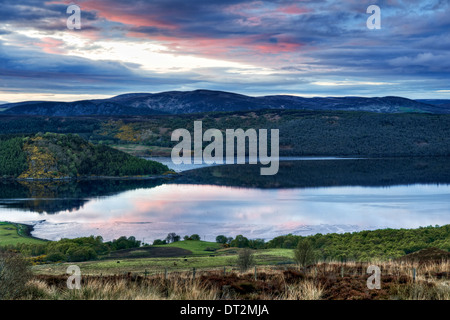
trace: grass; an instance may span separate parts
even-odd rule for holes
[[[26,230],[27,226],[20,224],[5,222],[0,222],[0,246],[7,245],[14,245],[19,243],[36,244],[41,244],[45,242],[45,241],[33,238],[27,235]]]
[[[211,253],[204,254],[200,249],[206,246],[208,242],[202,243],[202,241],[185,241],[194,243],[184,244],[184,240],[170,245],[174,246],[178,244],[182,244],[184,248],[190,248],[194,251],[201,254],[189,255],[185,257],[129,259],[109,260],[102,260],[82,262],[75,263],[81,267],[83,274],[96,275],[105,275],[122,274],[130,272],[135,273],[142,274],[146,271],[151,274],[159,274],[164,272],[165,268],[170,272],[174,271],[179,272],[192,270],[192,268],[200,269],[218,269],[223,270],[224,266],[228,269],[236,268],[236,264],[238,248],[232,248],[217,251],[216,254]],[[291,261],[293,255],[291,249],[263,249],[255,251],[255,263],[259,266],[274,265],[280,262]],[[33,267],[33,272],[37,274],[48,274],[57,275],[64,274],[68,266],[74,263],[60,263],[62,264],[50,264],[38,265]]]
[[[184,249],[191,251],[194,255],[209,255],[214,254],[214,251],[219,249],[221,248],[220,244],[213,242],[202,241],[192,240],[187,240],[183,241],[180,241],[164,245],[159,245],[154,247],[174,247]],[[207,249],[211,249],[212,250],[207,250]]]
[[[166,276],[162,273],[144,276],[139,274],[88,276],[82,272],[81,290],[68,290],[66,286],[67,275],[36,275],[28,284],[28,289],[23,299],[80,299],[84,300],[99,299],[113,300],[138,299],[161,300],[165,299],[186,300],[209,300],[222,299],[245,300],[390,300],[450,300],[450,283],[448,277],[443,277],[443,272],[449,271],[449,262],[433,263],[419,266],[413,263],[373,261],[369,263],[348,262],[344,263],[334,262],[320,263],[304,268],[300,271],[298,267],[278,267],[272,266],[258,267],[258,274],[256,280],[252,269],[246,272],[240,272],[235,269],[228,269],[225,275],[221,269],[198,271],[194,279],[192,271],[184,272],[171,272]],[[381,269],[381,289],[368,289],[367,284],[368,275],[365,271],[370,264],[377,264]],[[415,281],[412,280],[411,267],[417,267],[417,276]],[[341,275],[342,268],[346,271]]]

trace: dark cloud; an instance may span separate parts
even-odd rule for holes
[[[176,0],[125,1],[121,0],[79,0],[75,2],[82,8],[82,29],[79,36],[89,35],[93,42],[84,50],[96,50],[95,39],[163,43],[169,52],[241,62],[255,66],[271,68],[275,72],[263,75],[247,73],[239,78],[228,68],[212,68],[209,73],[199,69],[189,73],[170,73],[163,75],[140,70],[137,64],[124,64],[113,61],[94,61],[64,55],[64,48],[52,55],[33,49],[36,40],[13,34],[17,28],[29,28],[49,33],[66,30],[67,9],[68,3],[55,1],[25,0],[2,0],[1,5],[0,22],[11,27],[0,29],[0,36],[12,36],[26,48],[0,46],[0,84],[4,90],[22,88],[37,90],[80,91],[94,92],[139,91],[152,86],[164,89],[174,89],[199,87],[256,93],[271,89],[280,91],[321,93],[365,94],[385,92],[408,92],[444,90],[450,72],[449,57],[450,41],[450,5],[448,0],[376,0],[382,11],[382,30],[370,30],[366,28],[367,8],[374,0],[312,1],[288,0],[198,0],[194,1]],[[338,82],[353,79],[354,86],[316,86],[314,82],[325,80]],[[370,87],[356,84],[360,82],[390,82],[391,84]]]

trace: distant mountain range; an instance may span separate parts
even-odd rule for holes
[[[167,114],[184,114],[208,112],[235,111],[246,111],[266,109],[324,110],[343,111],[363,111],[381,113],[401,113],[410,112],[440,114],[450,114],[450,100],[413,100],[395,96],[367,98],[363,97],[321,97],[307,98],[285,95],[254,97],[228,92],[204,90],[186,91],[187,92],[174,91],[151,94],[152,93],[133,93],[116,96],[108,99],[86,100],[71,102],[28,101],[1,105],[3,110],[0,114],[58,116],[111,115],[144,115]]]

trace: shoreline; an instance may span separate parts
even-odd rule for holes
[[[170,172],[172,173],[150,176],[125,176],[121,177],[109,176],[98,176],[80,177],[72,178],[74,177],[54,178],[6,178],[0,177],[0,181],[13,181],[28,182],[32,182],[39,181],[37,182],[70,181],[79,181],[102,180],[145,180],[164,179],[168,179],[175,178],[180,175],[175,172]]]
[[[7,223],[8,223],[15,226],[17,229],[17,233],[20,237],[29,238],[41,241],[47,242],[53,240],[50,240],[33,236],[32,233],[34,230],[34,225],[25,223],[21,223],[9,221],[0,221],[0,222]],[[20,234],[19,230],[24,232],[24,234]],[[20,228],[22,225],[23,229]]]
[[[42,241],[47,241],[45,242],[51,241],[51,240],[40,238],[33,236],[32,233],[34,230],[34,225],[21,223],[14,223],[12,224],[20,225],[24,226],[24,231],[26,236],[30,238]]]

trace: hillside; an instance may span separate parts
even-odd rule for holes
[[[202,121],[204,130],[215,127],[223,132],[230,128],[254,129],[267,128],[280,129],[280,156],[348,156],[369,157],[450,156],[450,115],[439,114],[407,113],[392,114],[349,111],[262,110],[258,111],[221,112],[181,115],[131,116],[125,117],[104,116],[88,117],[56,117],[0,115],[0,134],[8,135],[21,134],[35,134],[39,132],[74,133],[95,144],[99,143],[115,146],[139,146],[141,155],[153,155],[152,147],[171,148],[178,142],[171,142],[171,135],[174,129],[185,128],[192,132],[194,121]],[[125,150],[134,148],[121,148]]]
[[[66,135],[49,133],[23,137],[7,138],[0,141],[0,176],[4,178],[33,179],[56,179],[95,176],[112,176],[116,177],[129,176],[161,174],[169,170],[166,166],[157,162],[140,159],[103,145],[94,145],[75,135],[70,134]]]
[[[86,100],[87,101],[65,102],[47,102],[43,101],[33,102],[26,102],[2,105],[2,108],[9,108],[2,112],[5,114],[36,115],[61,116],[73,116],[96,115],[146,115],[159,114],[164,113],[149,109],[136,109],[125,105],[107,101],[98,102]]]
[[[422,249],[434,247],[438,248],[447,252],[450,250],[450,225],[445,225],[441,226],[432,226],[422,227],[415,229],[381,229],[370,231],[364,231],[340,234],[319,234],[303,237],[290,234],[277,237],[271,240],[266,244],[266,248],[295,248],[301,239],[308,239],[316,251],[323,259],[327,259],[341,261],[351,260],[356,261],[367,261],[371,259],[387,259],[398,258]]]
[[[165,114],[186,114],[208,112],[220,112],[251,111],[267,109],[284,110],[318,110],[341,111],[363,111],[381,113],[404,113],[413,112],[417,113],[450,114],[450,108],[448,104],[441,103],[436,105],[431,99],[429,104],[427,100],[417,101],[399,97],[318,97],[308,98],[285,95],[279,95],[254,97],[228,92],[205,90],[197,90],[193,91],[175,91],[156,93],[133,93],[121,95],[107,99],[77,101],[73,102],[55,102],[35,101],[6,104],[2,105],[2,114],[19,115],[66,116],[105,115],[142,115]]]

